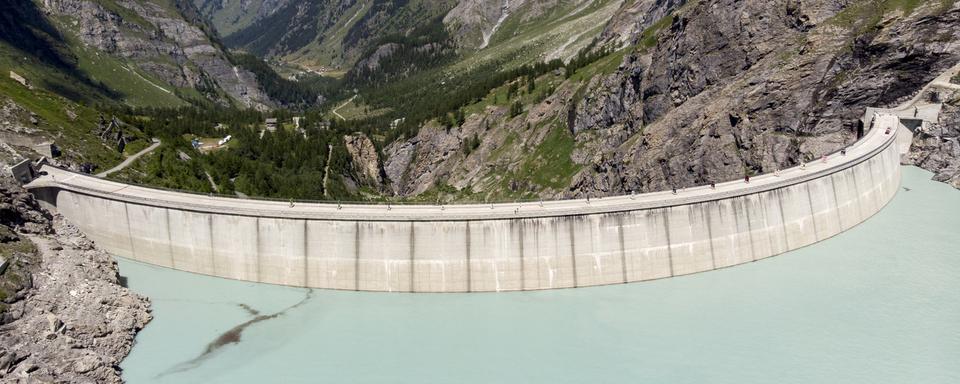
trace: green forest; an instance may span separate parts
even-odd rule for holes
[[[464,107],[480,101],[494,89],[508,84],[509,113],[511,117],[522,114],[526,106],[517,95],[522,91],[533,95],[538,76],[560,70],[569,78],[582,68],[610,54],[610,50],[590,46],[568,63],[557,60],[505,70],[497,62],[451,77],[444,76],[442,68],[450,53],[443,43],[449,38],[439,22],[428,25],[409,36],[388,36],[383,40],[405,47],[434,42],[435,50],[412,54],[410,49],[402,49],[380,60],[394,69],[376,73],[354,70],[340,80],[315,76],[297,81],[283,78],[257,56],[240,53],[231,54],[231,61],[255,73],[264,90],[282,106],[269,112],[239,109],[198,101],[193,106],[176,108],[141,108],[117,107],[108,111],[147,136],[162,139],[162,147],[135,169],[118,176],[126,181],[200,193],[306,200],[355,200],[373,198],[361,194],[355,181],[360,179],[344,143],[343,136],[359,132],[378,139],[373,141],[378,151],[393,141],[414,136],[425,122],[434,120],[447,127],[460,126],[465,120]],[[389,111],[384,114],[349,120],[331,119],[328,113],[333,106],[352,95],[361,95],[370,107]],[[192,140],[216,141],[230,135],[231,141],[221,148],[205,151],[194,147]],[[470,137],[462,147],[467,155],[481,144],[481,137]],[[277,118],[280,126],[273,132],[265,130],[264,123],[267,118]],[[403,118],[403,122],[395,129],[390,129],[391,120]],[[294,128],[293,117],[302,118],[299,130]]]

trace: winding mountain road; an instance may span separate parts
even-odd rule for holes
[[[129,157],[118,165],[110,169],[95,175],[96,177],[100,178],[104,178],[108,176],[113,173],[123,170],[141,157],[155,150],[161,145],[161,141],[157,139],[153,139],[153,144],[141,151]]]

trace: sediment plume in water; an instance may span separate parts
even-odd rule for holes
[[[248,313],[252,316],[256,316],[261,315],[259,311],[246,304],[240,303],[239,302],[238,307],[239,307]]]
[[[280,311],[269,315],[260,315],[258,311],[245,304],[238,304],[238,306],[254,316],[254,318],[238,325],[225,332],[208,344],[203,353],[196,357],[188,361],[178,364],[170,369],[158,375],[157,378],[176,373],[187,371],[197,367],[224,347],[231,344],[235,344],[240,342],[243,331],[252,325],[279,317],[291,310],[298,308],[310,300],[314,291],[310,288],[301,300],[295,304]]]

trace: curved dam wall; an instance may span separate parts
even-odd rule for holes
[[[306,204],[211,197],[150,189],[107,181],[46,166],[46,175],[26,186],[39,198],[67,218],[105,250],[119,256],[169,268],[232,279],[295,286],[349,290],[406,292],[467,292],[550,289],[634,282],[690,274],[751,262],[809,245],[851,228],[879,211],[898,191],[900,178],[899,151],[894,143],[898,124],[896,116],[882,115],[866,137],[847,149],[847,153],[774,174],[755,177],[748,183],[737,181],[685,190],[587,200],[554,201],[541,203],[439,206]]]

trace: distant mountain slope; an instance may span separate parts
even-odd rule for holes
[[[185,105],[187,101],[205,99],[224,105],[265,108],[274,104],[261,90],[253,74],[232,64],[228,55],[206,30],[210,29],[189,2],[178,0],[131,1],[127,0],[47,0],[40,2],[25,0],[10,0],[3,4],[4,27],[0,36],[0,51],[3,65],[24,73],[52,91],[74,98],[98,98],[141,106],[168,106]]]
[[[435,23],[441,23],[449,35],[449,43],[458,47],[461,56],[470,56],[475,52],[487,50],[482,61],[508,59],[515,63],[529,63],[536,60],[569,59],[603,33],[605,24],[625,5],[623,0],[404,0],[336,0],[301,2],[285,0],[193,0],[208,19],[212,21],[228,46],[247,51],[261,57],[278,59],[325,72],[346,72],[358,62],[375,53],[392,36],[404,36]],[[631,6],[652,9],[659,1],[632,0],[628,2]],[[616,34],[620,29],[610,29],[606,35]],[[646,6],[635,6],[639,1]]]
[[[315,69],[344,70],[360,59],[361,54],[368,51],[373,43],[390,35],[403,34],[442,16],[453,7],[453,0],[417,0],[399,1],[377,0],[329,0],[331,1],[265,3],[259,8],[257,20],[246,26],[240,24],[225,28],[219,23],[226,44],[231,47],[248,51],[262,57],[277,57]],[[235,9],[240,0],[223,0],[227,7],[213,8],[199,0],[194,1],[200,1],[211,20],[224,20],[225,14]],[[241,28],[229,33],[234,26]],[[246,20],[246,15],[237,20]]]
[[[240,1],[230,0],[194,0],[194,4],[201,13],[208,18],[222,36],[227,36],[247,27],[262,18],[268,16],[292,0],[244,0]]]

